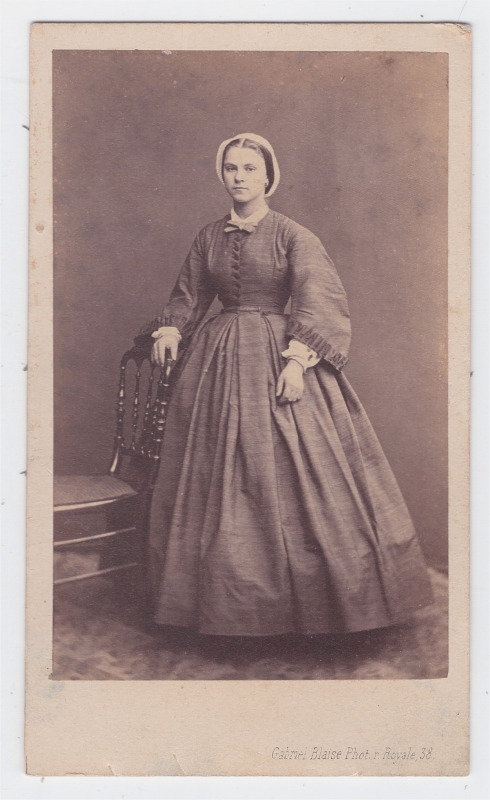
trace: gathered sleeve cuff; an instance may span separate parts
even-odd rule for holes
[[[295,320],[290,320],[287,331],[287,335],[312,349],[319,356],[318,360],[323,359],[332,364],[337,370],[341,371],[347,365],[348,357],[337,350],[319,334],[307,326]]]
[[[161,326],[163,326],[176,329],[182,337],[182,335],[185,331],[189,321],[189,317],[181,314],[167,314],[163,313],[159,320]]]
[[[287,330],[287,335],[311,348],[321,358],[340,371],[347,364],[351,330],[348,306],[345,292],[334,265],[317,237],[303,228],[293,236],[288,249],[288,260],[291,276],[291,310]]]

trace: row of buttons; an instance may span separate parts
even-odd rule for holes
[[[233,235],[232,260],[231,267],[233,278],[233,298],[238,304],[240,297],[241,290],[240,275],[240,251],[242,235],[240,231],[235,232]]]

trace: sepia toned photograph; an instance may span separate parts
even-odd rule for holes
[[[468,769],[468,651],[470,91],[471,36],[467,25],[110,23],[40,24],[31,33],[29,381],[27,538],[26,769],[29,775],[140,776],[464,776]]]
[[[54,680],[357,680],[446,678],[447,674],[447,361],[448,57],[446,53],[382,52],[228,52],[53,50],[54,377]]]

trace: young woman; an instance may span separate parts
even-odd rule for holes
[[[156,620],[159,624],[193,628],[204,634],[259,636],[291,633],[320,634],[367,630],[399,623],[413,611],[431,602],[430,582],[413,525],[395,479],[365,413],[342,371],[347,361],[350,333],[348,306],[341,282],[319,239],[308,230],[269,207],[266,200],[276,190],[280,175],[273,149],[264,138],[247,132],[222,143],[217,154],[217,174],[233,201],[231,213],[202,229],[195,239],[155,333],[154,360],[162,365],[167,346],[175,359],[181,346],[167,421],[160,472],[153,499],[150,540],[156,592]],[[220,314],[204,317],[217,294],[224,307]],[[291,296],[291,314],[282,313]]]

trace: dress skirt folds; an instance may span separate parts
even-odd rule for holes
[[[165,310],[165,323],[179,326],[187,346],[176,367],[158,479],[152,503],[150,542],[157,623],[190,627],[206,634],[257,636],[289,633],[319,634],[366,630],[400,622],[411,612],[431,602],[430,584],[418,540],[399,488],[366,415],[341,369],[346,359],[348,315],[341,284],[319,241],[307,230],[271,210],[253,232],[224,233],[226,219],[206,227],[196,240]],[[292,337],[312,346],[323,359],[306,373],[302,400],[283,404],[275,396],[277,380],[286,363],[281,354]],[[225,306],[222,313],[202,320],[217,291]],[[280,312],[291,293],[291,316]]]

